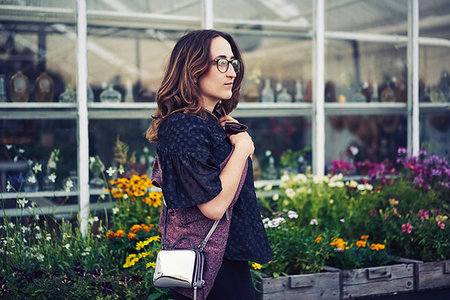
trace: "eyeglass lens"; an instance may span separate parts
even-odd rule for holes
[[[220,72],[224,73],[228,71],[229,64],[231,64],[236,74],[237,73],[240,71],[240,61],[236,59],[229,61],[225,59],[219,59],[217,62],[217,66]]]

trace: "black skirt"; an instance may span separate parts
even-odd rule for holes
[[[255,300],[255,291],[253,287],[252,279],[247,261],[238,261],[228,260],[224,258],[221,268],[219,270],[212,289],[206,300]],[[174,300],[184,300],[191,299],[173,291],[172,293]],[[201,289],[197,294],[201,295]]]

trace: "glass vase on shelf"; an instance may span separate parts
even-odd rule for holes
[[[88,83],[87,88],[87,101],[90,102],[94,102],[94,94],[92,89],[90,85]]]
[[[23,188],[24,188],[24,192],[30,193],[33,192],[37,192],[39,189],[39,185],[37,179],[35,175],[31,170],[27,175],[25,180]]]
[[[20,71],[16,72],[11,78],[10,83],[10,97],[13,103],[14,102],[28,102],[30,94],[30,90],[29,81],[28,77],[25,75]]]
[[[132,82],[131,80],[127,80],[126,85],[126,96],[125,94],[124,102],[134,102],[133,91]]]
[[[288,93],[286,88],[282,87],[280,92],[277,97],[277,102],[282,103],[290,103],[292,102],[292,98],[290,94]]]
[[[64,92],[59,95],[59,102],[66,103],[75,103],[76,101],[76,96],[75,92],[72,88],[70,84],[67,84],[65,88]]]
[[[303,95],[302,84],[300,80],[298,80],[296,81],[295,90],[295,97],[294,101],[297,102],[303,102]]]
[[[266,78],[265,81],[264,87],[261,93],[261,102],[265,102],[266,103],[270,102],[274,102],[275,98],[273,89],[271,87],[271,82],[270,78]]]
[[[63,187],[64,191],[69,192],[73,192],[78,190],[78,182],[77,171],[73,170],[69,172],[69,176],[64,179],[63,182]]]
[[[100,96],[100,100],[101,102],[112,103],[117,103],[122,101],[122,96],[120,92],[114,89],[112,84],[109,84],[106,89],[101,92]]]
[[[47,73],[43,72],[39,76],[35,81],[34,90],[36,102],[53,102],[54,100],[54,84],[53,80]]]
[[[101,188],[105,185],[105,181],[99,176],[104,172],[105,168],[104,165],[98,155],[94,156],[96,157],[90,157],[90,161],[89,168],[91,172],[94,176],[89,182],[90,185],[95,188]]]
[[[273,157],[271,155],[269,158],[268,165],[267,169],[265,173],[265,179],[272,180],[278,179],[278,172],[275,165],[275,161]]]

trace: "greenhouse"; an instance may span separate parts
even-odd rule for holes
[[[0,2],[0,159],[1,237],[0,299],[78,299],[92,297],[111,299],[172,299],[169,290],[152,285],[157,254],[161,248],[160,215],[164,196],[151,177],[158,147],[146,139],[146,132],[158,109],[157,98],[173,49],[179,39],[192,30],[213,29],[231,34],[242,53],[243,76],[239,102],[230,115],[246,126],[254,144],[251,166],[258,205],[273,257],[269,263],[249,262],[257,299],[349,299],[370,297],[421,296],[431,299],[434,292],[445,298],[450,295],[449,147],[450,135],[450,2],[443,0],[228,0],[137,0],[4,0]]]

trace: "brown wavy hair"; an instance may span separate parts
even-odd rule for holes
[[[244,65],[242,59],[241,51],[232,37],[226,33],[214,30],[196,30],[188,33],[179,39],[172,51],[168,65],[161,85],[157,93],[157,109],[154,116],[152,116],[153,120],[146,133],[146,138],[151,142],[157,142],[158,138],[157,135],[160,124],[172,113],[178,111],[198,115],[203,118],[206,117],[206,110],[201,106],[200,97],[201,92],[199,86],[195,83],[200,77],[206,73],[211,65],[210,51],[210,47],[212,39],[221,36],[230,43],[234,57],[242,61],[240,72],[237,74],[232,87],[232,97],[225,101],[221,101],[222,109],[227,115],[237,106],[240,96],[241,85],[244,74]]]

